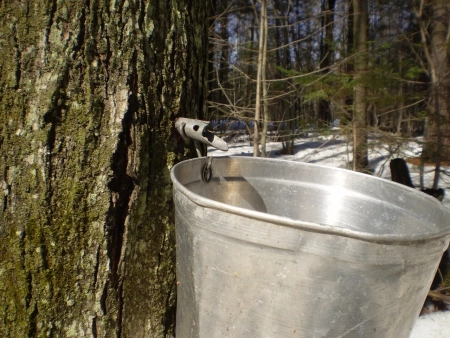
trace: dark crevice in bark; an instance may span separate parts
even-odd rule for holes
[[[75,59],[79,52],[82,48],[84,44],[86,31],[86,11],[84,6],[81,10],[79,21],[80,22],[78,34],[76,38],[76,44],[74,44],[73,48],[74,56],[73,58]]]
[[[34,302],[32,311],[29,310],[32,305],[33,293],[33,276],[30,270],[27,273],[26,281],[27,289],[27,293],[25,297],[25,306],[28,313],[29,313],[28,318],[29,325],[28,332],[28,337],[35,337],[37,333],[37,321],[38,311],[37,304],[38,303]],[[25,261],[26,253],[25,246],[26,234],[24,229],[20,239],[22,267],[20,268],[24,271],[26,271]]]
[[[131,133],[133,126],[133,118],[138,113],[139,105],[139,100],[137,96],[138,88],[138,78],[136,66],[137,60],[137,54],[136,50],[131,61],[132,68],[128,77],[127,84],[130,89],[130,94],[128,100],[128,109],[122,120],[122,131],[119,135],[119,141],[115,152],[112,157],[112,165],[113,177],[108,186],[115,196],[115,200],[112,200],[108,219],[108,253],[110,260],[110,265],[112,286],[116,291],[116,296],[118,304],[117,325],[117,337],[121,337],[122,330],[123,290],[123,277],[119,268],[122,251],[126,249],[123,245],[123,236],[125,232],[125,224],[129,211],[129,204],[131,195],[134,189],[134,182],[127,172],[129,158],[128,157],[128,150],[133,144]]]
[[[92,336],[93,338],[97,338],[98,336],[97,327],[97,323],[96,325],[97,318],[95,317],[93,317],[92,322]]]
[[[93,0],[92,2],[88,0],[86,0],[86,6],[88,6],[90,13],[90,25],[89,32],[91,37],[95,37],[97,34],[99,24],[98,23],[98,11],[99,5],[98,0]]]
[[[40,236],[40,251],[42,263],[42,270],[47,271],[49,268],[49,263],[47,257],[49,257],[48,254],[48,250],[45,244],[45,241],[44,236],[42,233]],[[49,293],[52,294],[53,294],[53,286],[51,282],[49,280]]]
[[[37,324],[37,320],[38,312],[37,304],[35,302],[33,310],[30,314],[29,317],[29,321],[30,325],[29,326],[28,337],[33,338],[31,337],[36,337],[38,332]]]
[[[145,15],[145,2],[144,0],[140,0],[139,9],[138,26],[140,30],[140,31],[145,33],[143,30],[143,26]]]
[[[38,310],[36,302],[32,303],[33,297],[33,275],[31,271],[28,271],[27,274],[26,279],[27,293],[25,297],[25,306],[28,313],[29,313],[28,318],[28,337],[35,337],[37,334],[37,322]],[[24,229],[20,238],[21,256],[21,267],[22,271],[26,271],[25,261],[26,253],[25,245],[26,237],[26,233]],[[30,308],[33,303],[33,309],[31,312]]]
[[[95,264],[94,268],[93,279],[94,277],[93,283],[93,287],[94,293],[95,293],[98,276],[99,267],[100,263],[100,247],[98,246],[97,248]]]
[[[14,23],[13,30],[13,36],[14,46],[16,54],[16,69],[15,71],[16,83],[13,89],[19,89],[21,80],[21,65],[22,55],[20,49],[16,26]]]
[[[161,75],[157,85],[156,88],[157,96],[159,99],[162,95],[164,86],[164,80],[162,75]],[[163,118],[164,114],[164,109],[162,104],[161,107],[159,109],[159,113],[157,116],[155,113],[155,117],[158,116],[158,120],[156,122],[156,126],[157,124],[158,128],[161,128],[161,122]],[[153,115],[149,118],[153,119]],[[152,125],[154,121],[151,121]]]
[[[2,212],[5,212],[8,207],[8,197],[10,196],[11,192],[11,186],[7,183],[8,181],[8,175],[9,167],[5,166],[3,170],[3,177],[1,178],[6,186],[6,193],[3,199]],[[7,163],[8,161],[8,157],[4,155],[2,159],[3,163]],[[0,150],[1,150],[3,143],[3,138],[4,137],[0,136]],[[0,132],[1,134],[2,130],[0,127]],[[1,91],[0,93],[0,98],[1,96]],[[1,258],[1,253],[0,256]]]
[[[110,262],[110,266],[112,287],[116,290],[116,298],[118,309],[117,319],[118,331],[117,337],[121,336],[122,327],[123,293],[123,277],[119,270],[119,266],[122,250],[126,250],[123,246],[123,237],[125,230],[125,223],[128,212],[128,206],[131,194],[134,186],[132,178],[126,172],[127,166],[128,146],[125,139],[127,139],[125,130],[129,133],[129,129],[124,130],[119,136],[119,143],[116,151],[113,156],[113,163],[112,167],[114,172],[114,177],[109,184],[109,188],[116,193],[116,200],[111,202],[111,207],[109,212],[108,241],[107,245]],[[128,128],[131,123],[127,122],[130,118],[130,112],[125,114],[122,124]],[[105,301],[106,303],[106,289],[104,292]],[[106,306],[102,306],[106,310]]]
[[[59,102],[67,102],[66,91],[68,85],[70,68],[67,63],[61,74],[55,87],[52,99],[52,105],[48,111],[44,114],[43,119],[44,123],[50,125],[47,135],[46,145],[47,149],[46,158],[46,174],[47,180],[46,199],[47,203],[51,203],[53,194],[52,187],[52,179],[54,174],[53,161],[53,153],[55,148],[56,140],[57,127],[61,124],[62,110],[66,110],[69,108]],[[48,224],[52,224],[52,219],[49,215],[48,220]],[[47,213],[51,214],[51,209],[49,208]]]
[[[109,282],[107,281],[106,280],[100,300],[100,306],[102,313],[104,316],[108,313],[106,304],[108,293]]]
[[[28,288],[27,293],[25,297],[25,305],[27,309],[29,309],[31,303],[33,291],[33,286],[32,275],[30,271],[29,270],[26,280]]]
[[[174,46],[177,46],[177,33],[175,32],[173,32],[171,38],[173,46],[171,50],[169,61],[170,59],[169,66],[169,76],[168,76],[173,82],[173,78],[175,78],[175,69],[176,65],[175,58],[178,51],[177,50]],[[190,65],[186,65],[187,68]]]
[[[109,80],[109,69],[110,61],[112,53],[111,49],[110,40],[108,36],[108,34],[106,31],[106,38],[105,36],[106,44],[106,52],[105,59],[102,61],[104,65],[105,73],[105,90],[107,95],[109,95],[109,86],[108,88]]]
[[[176,318],[176,301],[172,305],[170,304],[172,297],[172,295],[176,292],[176,288],[175,279],[172,280],[171,286],[168,293],[166,295],[166,299],[165,306],[166,310],[164,318],[164,328],[163,337],[167,337],[169,333],[173,332],[174,330]]]
[[[47,26],[46,24],[45,38],[45,42],[46,48],[49,48],[49,38],[52,27],[54,20],[55,15],[57,10],[57,0],[53,0],[51,5],[49,19]]]
[[[110,190],[115,193],[115,201],[111,201],[109,229],[108,230],[109,239],[108,244],[108,253],[110,256],[110,266],[113,279],[113,287],[118,287],[120,277],[118,267],[122,248],[123,236],[125,228],[125,221],[128,214],[128,205],[134,186],[133,179],[127,174],[128,156],[128,148],[131,144],[131,138],[130,133],[132,122],[133,112],[130,110],[125,114],[122,121],[123,130],[119,135],[119,141],[115,152],[112,157],[112,162],[113,178],[108,185]]]

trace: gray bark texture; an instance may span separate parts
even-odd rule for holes
[[[155,1],[133,0],[2,0],[0,7],[0,337],[165,337],[171,334],[174,326],[176,281],[174,271],[175,249],[172,191],[169,172],[173,164],[190,156],[174,135],[172,121],[175,115],[202,118],[206,100],[207,23],[208,0],[173,0]]]

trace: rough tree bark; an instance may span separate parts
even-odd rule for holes
[[[171,333],[174,324],[175,298],[173,208],[169,170],[174,163],[188,156],[176,143],[173,133],[171,114],[202,118],[206,97],[207,23],[207,1],[195,0],[146,1],[140,0],[34,0],[0,0],[0,155],[0,337],[164,337]]]

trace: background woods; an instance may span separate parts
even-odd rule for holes
[[[448,101],[449,55],[449,4],[443,1],[421,0],[386,1],[382,0],[326,0],[316,1],[276,0],[261,1],[231,0],[214,1],[211,29],[209,116],[214,120],[228,121],[229,126],[236,119],[246,122],[248,128],[253,128],[254,121],[261,125],[268,124],[269,131],[275,130],[284,143],[284,152],[293,152],[292,139],[312,127],[325,129],[340,122],[342,132],[352,134],[355,160],[351,169],[367,171],[367,151],[370,146],[368,140],[378,136],[393,142],[426,132],[426,160],[437,162],[447,158]],[[260,38],[268,45],[264,51],[266,61],[261,57]],[[263,153],[265,133],[259,134],[261,138],[260,148]],[[266,10],[267,28],[260,24]],[[264,68],[265,79],[261,80],[259,68]]]

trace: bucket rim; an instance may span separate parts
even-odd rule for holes
[[[234,206],[207,198],[193,192],[181,183],[176,176],[176,171],[180,169],[183,165],[187,165],[192,162],[207,161],[208,157],[203,157],[182,161],[174,165],[170,171],[170,177],[172,181],[174,193],[176,189],[194,203],[200,206],[225,212],[244,217],[274,224],[311,232],[327,234],[356,239],[368,242],[383,244],[391,244],[406,245],[442,239],[449,241],[450,237],[450,223],[445,227],[439,231],[427,232],[415,235],[389,234],[376,234],[368,232],[353,230],[346,228],[322,223],[314,222],[301,221],[290,218]],[[291,165],[311,166],[328,170],[332,169],[352,175],[368,177],[366,174],[341,168],[336,168],[318,164],[299,162],[282,159],[263,158],[259,157],[231,156],[222,156],[220,157],[214,157],[214,162],[229,159],[237,159],[241,161],[282,162],[287,162]],[[421,193],[415,189],[375,176],[368,176],[372,179],[378,180],[386,184],[395,185],[396,189],[403,189],[409,192],[413,191]],[[441,212],[446,213],[450,215],[450,209],[445,206],[433,197],[425,194],[421,197],[436,205]]]

